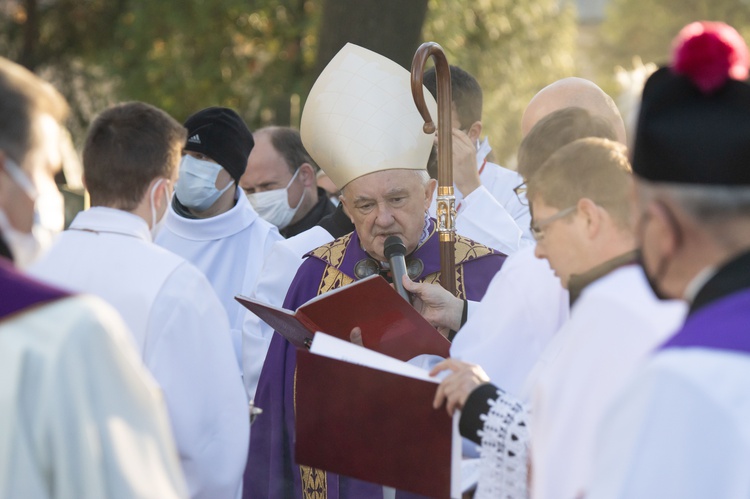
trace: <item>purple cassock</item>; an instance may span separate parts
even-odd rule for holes
[[[731,351],[750,355],[750,253],[745,253],[722,267],[704,286],[696,296],[687,319],[682,328],[661,347],[662,349],[685,348],[704,348]]]
[[[34,306],[49,302],[69,296],[68,293],[29,278],[17,270],[7,259],[0,257],[0,320],[22,312]]]
[[[351,498],[362,499],[383,497],[382,486],[353,479],[296,464],[294,454],[296,350],[280,334],[274,334],[260,377],[254,403],[264,411],[253,424],[242,497],[255,499],[296,498],[337,499]],[[286,296],[284,308],[294,310],[315,296],[353,282],[361,272],[364,263],[373,261],[362,248],[358,236],[354,232],[319,248],[309,254],[297,273]],[[505,261],[505,255],[459,235],[456,242],[456,289],[461,298],[477,301],[482,298],[492,278]],[[439,239],[435,231],[434,220],[429,220],[426,226],[428,237],[407,259],[407,266],[418,271],[415,281],[436,282],[440,275]],[[404,498],[408,495],[399,491],[397,497]]]

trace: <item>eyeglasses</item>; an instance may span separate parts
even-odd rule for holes
[[[543,228],[555,221],[564,217],[576,211],[577,209],[577,204],[564,209],[555,214],[547,218],[537,222],[532,222],[530,227],[532,234],[536,241],[541,241],[544,237]]]
[[[526,206],[528,205],[528,201],[526,197],[527,187],[526,181],[524,182],[514,188],[513,191],[522,205]]]

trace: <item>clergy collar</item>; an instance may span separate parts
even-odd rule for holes
[[[181,215],[181,210],[185,210],[175,195],[166,216],[166,228],[181,237],[189,240],[204,241],[222,239],[240,232],[252,224],[259,216],[252,208],[246,196],[239,195],[234,206],[228,211],[210,218],[201,219],[193,217],[189,218]]]
[[[717,300],[742,290],[750,289],[750,251],[741,254],[724,265],[700,288],[690,306],[689,315],[703,307]]]
[[[176,195],[173,195],[171,205],[175,212],[181,217],[188,219],[197,220],[202,220],[196,216],[183,204],[179,200]],[[238,186],[235,190],[235,202],[233,208],[237,206],[240,195],[240,192],[244,194],[240,197],[246,197],[243,190]]]
[[[570,299],[570,306],[572,307],[587,286],[615,270],[626,265],[632,264],[637,261],[637,250],[633,250],[605,262],[581,274],[571,275],[568,282],[568,288]]]
[[[152,237],[148,224],[144,219],[137,215],[123,210],[101,206],[97,206],[88,209],[77,214],[67,230],[95,233],[114,234],[138,238],[145,241],[152,242]]]

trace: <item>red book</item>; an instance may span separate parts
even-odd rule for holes
[[[360,360],[346,353],[341,354],[344,360],[316,354],[312,351],[297,351],[296,429],[295,452],[297,463],[355,478],[435,498],[460,497],[460,439],[452,418],[448,416],[443,408],[433,410],[432,403],[437,387],[436,380],[419,379],[358,364]]]
[[[432,326],[379,275],[374,275],[316,297],[302,305],[294,312],[239,295],[234,298],[267,323],[297,348],[308,347],[315,333],[321,331],[349,342],[351,330],[355,327],[361,327],[363,343],[365,347],[404,361],[411,359],[421,354],[432,354],[448,358],[450,342]]]

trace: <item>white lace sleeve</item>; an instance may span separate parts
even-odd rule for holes
[[[527,484],[529,451],[528,410],[521,402],[497,388],[497,399],[489,401],[490,411],[481,417],[484,422],[483,429],[478,433],[481,437],[481,464],[476,499],[492,498],[513,499],[525,499],[529,497]]]

